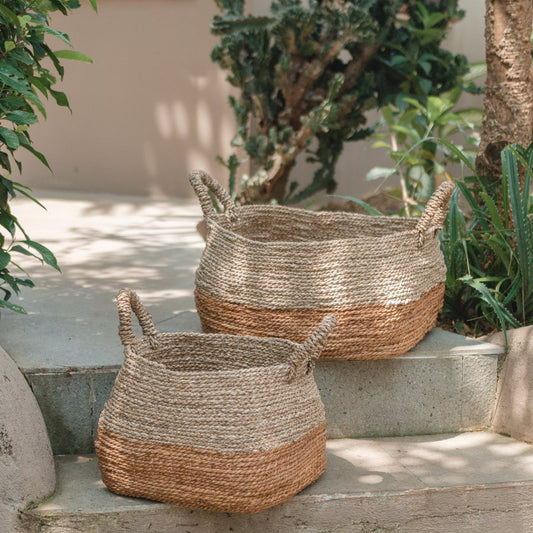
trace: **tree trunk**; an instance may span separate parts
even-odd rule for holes
[[[500,152],[507,144],[516,143],[526,146],[530,144],[533,130],[533,89],[531,67],[531,38],[533,4],[532,0],[486,0],[485,31],[485,38],[487,70],[486,91],[484,100],[481,142],[476,160],[476,171],[479,176],[489,181],[498,180],[501,176],[501,167]]]

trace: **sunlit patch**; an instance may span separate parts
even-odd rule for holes
[[[190,128],[189,119],[185,105],[182,101],[175,101],[172,105],[172,112],[175,131],[179,138],[187,138],[190,132]]]
[[[384,480],[383,476],[382,476],[378,474],[366,474],[368,475],[359,476],[358,481],[363,484],[376,485],[382,483]]]
[[[213,128],[210,109],[207,103],[203,100],[198,102],[196,111],[197,129],[197,136],[200,143],[204,148],[210,148],[213,140]]]
[[[173,125],[172,118],[169,106],[165,102],[157,103],[154,109],[155,121],[158,133],[165,139],[169,139],[172,137],[173,129]]]

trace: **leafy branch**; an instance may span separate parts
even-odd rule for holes
[[[57,11],[66,16],[72,9],[80,7],[79,0],[4,0],[0,6],[0,294],[0,307],[19,313],[25,313],[25,309],[11,301],[12,295],[19,294],[22,287],[33,287],[33,282],[16,260],[16,256],[29,256],[60,271],[56,258],[47,247],[31,239],[11,209],[10,200],[21,194],[43,207],[32,195],[31,189],[19,182],[13,180],[13,171],[22,172],[22,164],[17,155],[21,149],[29,152],[50,170],[50,165],[44,155],[34,148],[29,131],[31,126],[39,121],[39,114],[46,119],[45,99],[52,98],[57,105],[70,109],[68,99],[65,93],[54,88],[57,82],[63,79],[64,71],[60,58],[91,62],[87,56],[71,49],[71,42],[68,35],[50,27],[49,12]],[[52,50],[47,41],[50,36],[69,46],[66,50]],[[96,0],[89,0],[92,7],[96,12]],[[45,60],[49,60],[51,67],[47,68]]]

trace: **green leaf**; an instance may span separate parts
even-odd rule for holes
[[[44,26],[40,29],[45,32],[54,36],[58,38],[66,44],[69,45],[71,44],[69,36],[66,33],[55,30],[47,26]]]
[[[27,249],[19,245],[14,245],[16,246],[11,247],[10,251],[20,253],[26,256],[38,257]]]
[[[44,110],[44,106],[31,87],[31,86],[21,73],[16,69],[10,65],[0,60],[0,81],[8,87],[22,94],[31,102],[38,106],[40,110]]]
[[[48,248],[41,244],[31,240],[27,239],[21,242],[32,248],[38,252],[42,258],[44,262],[58,271],[61,272],[56,259],[54,255]]]
[[[516,157],[507,146],[501,154],[502,160],[502,169],[507,178],[508,183],[509,197],[513,218],[515,235],[521,273],[526,293],[529,294],[529,290],[533,287],[533,240],[527,220],[527,213],[523,213],[523,207],[520,189],[520,180],[518,172],[518,166]]]
[[[17,182],[13,182],[13,189],[38,205],[43,209],[46,211],[47,210],[45,206],[29,193],[33,190],[32,189]]]
[[[506,329],[508,324],[512,327],[520,327],[521,324],[507,310],[502,304],[502,303],[496,300],[488,288],[480,281],[469,276],[463,276],[460,280],[474,289],[478,293],[480,298],[488,304],[493,310],[497,316],[502,328],[507,343]]]
[[[15,110],[10,112],[5,115],[5,119],[14,123],[18,125],[29,125],[37,123],[37,117],[34,113],[20,110]]]
[[[366,175],[366,180],[373,180],[383,178],[387,178],[391,176],[397,172],[397,168],[377,167],[373,167]]]
[[[487,71],[487,66],[485,62],[476,62],[469,64],[469,70],[463,77],[463,81],[469,82],[486,75]]]
[[[66,94],[60,91],[56,91],[52,89],[50,89],[50,93],[55,100],[58,106],[70,108],[69,102],[67,97]]]
[[[2,270],[7,267],[11,260],[11,257],[9,253],[4,250],[0,250],[0,270]]]
[[[19,71],[9,64],[4,61],[0,61],[0,81],[9,87],[24,94],[31,93],[31,89],[28,83],[24,79],[24,75]]]
[[[58,58],[73,60],[83,62],[89,63],[93,63],[93,60],[89,57],[81,52],[72,50],[59,50],[52,53]]]
[[[412,106],[425,113],[426,109],[419,101],[414,98],[408,97],[404,97],[402,100],[408,103]]]
[[[19,138],[16,132],[12,130],[2,126],[0,126],[0,137],[10,149],[14,150],[18,148],[20,144]]]
[[[0,298],[0,307],[9,309],[10,310],[17,313],[22,314],[27,314],[26,310],[21,306],[19,305],[14,304],[6,300],[1,300]]]
[[[458,180],[456,184],[467,201],[470,208],[476,217],[476,220],[480,225],[485,232],[490,232],[490,228],[487,222],[485,214],[481,209],[478,204],[467,184],[463,182]]]
[[[38,159],[50,170],[51,170],[51,168],[45,156],[41,153],[32,147],[29,141],[25,138],[26,140],[19,138],[20,142],[20,145],[34,155]]]
[[[13,11],[4,5],[0,4],[0,17],[5,20],[7,21],[17,28],[17,30],[20,30],[21,26],[20,25],[19,19],[14,11]]]
[[[434,139],[439,144],[443,145],[455,154],[457,158],[461,161],[475,174],[475,169],[471,162],[462,151],[450,142],[445,139],[441,138],[434,137],[430,137],[427,139]]]
[[[421,89],[425,94],[429,94],[433,85],[431,80],[422,78],[419,78],[419,84]]]
[[[390,149],[392,148],[390,144],[383,141],[377,141],[370,146],[373,148],[385,148]]]
[[[96,0],[89,0],[90,3],[94,11],[97,12],[98,10]]]
[[[486,192],[482,191],[479,194],[482,199],[487,207],[491,220],[494,226],[498,231],[503,232],[504,230],[504,225],[495,203],[493,200]]]
[[[420,140],[420,136],[416,130],[410,127],[398,125],[394,125],[390,127],[394,131],[399,133],[403,133],[410,137],[414,140],[418,142]]]

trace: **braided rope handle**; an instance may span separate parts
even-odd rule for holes
[[[424,242],[425,234],[430,228],[437,230],[442,228],[444,224],[448,210],[449,203],[453,192],[455,188],[455,184],[450,181],[445,181],[440,185],[427,202],[425,209],[416,226],[418,234],[418,245],[422,246]]]
[[[152,345],[155,339],[158,334],[150,314],[145,308],[141,302],[137,294],[131,289],[123,289],[118,292],[116,297],[119,319],[119,336],[124,347],[130,347],[135,341],[135,334],[132,325],[132,312],[134,313],[142,329],[143,335],[148,336]]]
[[[306,374],[313,369],[316,361],[326,346],[329,335],[336,325],[337,321],[334,315],[326,315],[323,319],[321,323],[310,335],[296,350],[294,355],[289,362],[289,370],[287,376],[289,382],[296,378],[299,367],[303,367]]]
[[[237,219],[236,212],[236,206],[233,200],[219,182],[218,182],[206,172],[201,170],[193,170],[189,175],[189,180],[198,198],[205,218],[209,218],[217,214],[213,204],[209,192],[211,191],[220,204],[224,207],[226,215],[231,221]]]

